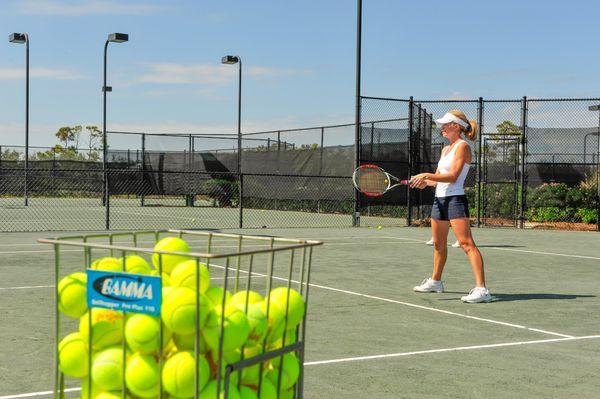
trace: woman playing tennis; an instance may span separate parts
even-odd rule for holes
[[[410,187],[422,189],[428,186],[435,186],[435,196],[431,214],[432,231],[434,242],[434,260],[432,276],[426,279],[419,285],[414,287],[415,292],[443,292],[444,288],[441,279],[447,256],[447,238],[450,225],[468,258],[477,284],[467,295],[461,298],[463,302],[473,303],[488,302],[492,299],[490,292],[486,287],[485,281],[483,259],[473,239],[470,228],[468,204],[464,189],[464,184],[472,159],[472,155],[469,145],[461,138],[461,134],[472,141],[475,137],[477,132],[477,122],[467,119],[463,112],[457,110],[453,110],[446,113],[442,118],[435,121],[441,128],[442,135],[449,140],[450,144],[443,149],[435,174],[429,173],[422,173],[412,177]]]

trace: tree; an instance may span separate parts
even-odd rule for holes
[[[73,138],[74,143],[74,147],[77,151],[79,148],[79,141],[82,130],[82,126],[81,125],[77,125],[72,127],[71,127]]]
[[[518,153],[518,148],[515,144],[515,140],[518,140],[522,134],[520,128],[510,121],[505,120],[496,126],[497,130],[497,133],[490,136],[496,140],[494,146],[495,147],[500,150],[502,155],[501,162],[506,163],[515,163]],[[488,150],[487,156],[493,159],[498,156],[497,152]]]
[[[59,129],[55,135],[58,139],[60,143],[64,143],[63,148],[68,148],[69,146],[69,142],[73,141],[75,138],[75,134],[72,127],[64,126],[60,128]]]
[[[88,131],[88,139],[87,143],[88,151],[88,157],[90,160],[97,161],[100,157],[98,152],[101,148],[102,133],[97,126],[93,125],[89,125],[84,128]]]
[[[4,161],[15,161],[19,160],[20,156],[20,153],[16,150],[9,149],[5,149],[1,154],[0,152],[0,159]]]

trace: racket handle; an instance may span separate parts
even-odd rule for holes
[[[403,185],[408,185],[410,184],[410,180],[402,180],[399,182]]]

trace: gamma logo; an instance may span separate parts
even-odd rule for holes
[[[89,307],[97,307],[121,311],[159,315],[160,313],[162,297],[162,280],[159,276],[143,275],[128,273],[115,272],[87,269],[87,302]]]
[[[138,277],[123,275],[108,275],[96,279],[93,283],[94,290],[103,296],[107,298],[123,301],[132,302],[142,299],[152,300],[153,298],[152,286],[143,282],[142,278]]]

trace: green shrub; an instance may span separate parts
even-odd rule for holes
[[[582,208],[577,210],[576,215],[582,222],[587,223],[596,223],[598,219],[598,211],[595,209],[590,209]]]
[[[209,196],[213,201],[214,206],[228,207],[230,206],[237,205],[238,201],[238,182],[222,179],[212,179],[205,182],[204,187],[207,196]]]
[[[533,188],[528,188],[527,197],[527,206],[532,208],[551,207],[565,207],[567,204],[567,196],[570,188],[564,183],[553,183],[549,184],[545,183],[540,186]]]
[[[528,209],[526,212],[526,216],[528,220],[536,222],[549,222],[564,221],[568,218],[568,214],[566,209],[558,207],[551,206],[549,207],[540,207]]]

